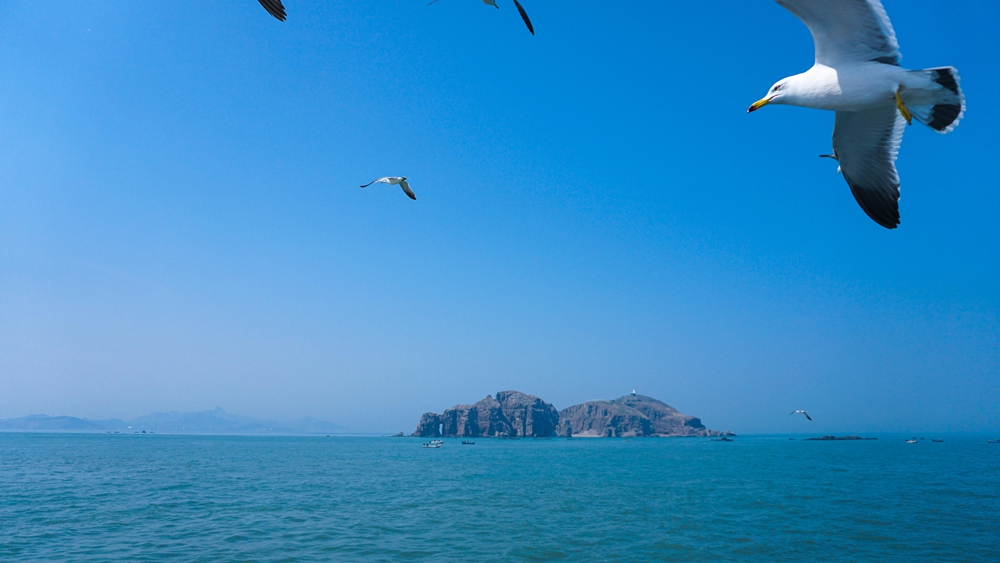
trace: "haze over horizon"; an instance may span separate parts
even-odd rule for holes
[[[283,420],[309,416],[360,431],[412,431],[420,415],[511,389],[537,395],[561,409],[586,400],[618,398],[635,388],[719,429],[740,433],[1000,432],[1000,197],[992,168],[998,146],[997,3],[885,0],[907,67],[957,66],[970,107],[958,129],[946,136],[909,126],[900,154],[902,225],[890,233],[865,217],[829,159],[831,113],[783,107],[744,112],[775,81],[812,65],[812,40],[802,23],[772,2],[576,4],[527,4],[537,35],[529,35],[510,3],[495,11],[477,2],[290,2],[289,21],[279,24],[251,0],[193,4],[105,2],[42,3],[12,0],[0,6],[0,256],[0,419],[41,413],[123,421],[155,412],[222,409],[240,415]],[[419,199],[411,202],[396,186],[357,187],[384,175],[406,175]],[[787,414],[799,407],[810,412],[814,425]]]

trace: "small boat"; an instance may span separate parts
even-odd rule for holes
[[[463,440],[461,443],[463,445],[475,445],[475,443],[476,442]]]
[[[712,439],[709,441],[718,442],[732,442],[734,441],[730,438],[723,436],[723,437],[716,439]]]
[[[937,443],[943,443],[944,441],[944,439],[933,439],[930,441]]]
[[[905,443],[910,444],[917,443],[918,440],[916,439],[907,439],[905,442]]]
[[[1000,439],[996,440],[989,440],[988,438],[987,443],[998,444],[1000,444]]]
[[[429,443],[424,443],[423,446],[425,448],[440,448],[442,444],[440,443],[431,442]]]

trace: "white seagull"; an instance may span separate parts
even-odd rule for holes
[[[957,69],[951,66],[910,71],[899,66],[901,57],[894,31],[880,0],[775,0],[797,17],[809,28],[815,43],[815,65],[806,72],[783,79],[772,86],[765,97],[751,105],[747,112],[752,112],[768,104],[781,104],[836,111],[833,145],[834,156],[856,200],[869,217],[882,226],[891,229],[899,225],[898,199],[900,182],[895,163],[905,126],[915,119],[944,135],[957,126],[965,111],[965,101]]]
[[[286,12],[281,0],[258,0],[261,5],[274,17],[280,21],[286,21]]]
[[[359,187],[365,188],[375,183],[384,183],[390,185],[399,185],[402,189],[411,199],[416,200],[416,197],[409,185],[406,177],[382,177]]]
[[[789,414],[791,415],[800,414],[801,414],[805,416],[809,421],[813,421],[809,415],[806,411],[802,410],[796,410]]]
[[[534,32],[532,24],[525,10],[518,0],[513,0],[514,3],[519,13],[531,34],[534,35]],[[496,0],[481,0],[485,4],[490,5],[498,9],[500,9],[496,2]],[[428,6],[439,1],[437,0],[433,0],[427,4]]]

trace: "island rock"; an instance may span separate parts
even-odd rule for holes
[[[560,423],[558,433],[562,436],[608,437],[675,436],[720,436],[726,433],[707,429],[698,418],[683,414],[665,403],[644,395],[627,395],[618,399],[607,401],[592,401],[572,406],[562,410],[559,414]]]
[[[451,437],[473,438],[480,437],[496,437],[507,438],[569,436],[592,437],[607,437],[682,436],[686,437],[731,436],[735,434],[711,430],[705,427],[699,418],[683,414],[667,404],[647,396],[634,394],[608,401],[592,401],[572,406],[560,411],[538,397],[516,391],[502,391],[493,396],[487,396],[474,404],[460,404],[446,410],[441,414],[430,412],[423,414],[413,436],[426,438]]]
[[[475,404],[457,405],[441,414],[426,413],[422,416],[417,428],[413,435],[421,437],[555,437],[559,421],[559,415],[555,407],[535,396],[515,391],[503,391],[497,393],[495,397],[489,395]]]

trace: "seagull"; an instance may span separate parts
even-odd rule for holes
[[[951,66],[909,71],[899,66],[901,57],[893,28],[880,0],[775,0],[806,24],[812,35],[815,46],[815,65],[806,72],[785,78],[774,84],[765,97],[749,106],[748,113],[770,104],[782,104],[834,111],[833,154],[856,200],[868,216],[884,228],[893,229],[899,225],[898,203],[900,182],[895,164],[904,128],[915,119],[942,134],[952,131],[963,117],[966,105],[957,69]]]
[[[280,21],[286,21],[286,12],[281,0],[258,0],[261,5],[274,17]]]
[[[402,189],[411,199],[416,200],[416,197],[409,185],[406,177],[382,177],[359,187],[365,188],[375,183],[384,183],[390,185],[399,185]]]
[[[534,35],[533,26],[525,10],[518,0],[513,0],[514,3],[519,13],[531,34]],[[498,9],[500,9],[496,2],[496,0],[481,0],[485,4],[490,5]],[[437,0],[433,0],[427,4],[428,6],[439,1]]]
[[[809,421],[813,421],[809,415],[806,411],[802,410],[796,410],[789,414],[791,415],[800,414],[801,414],[805,416]]]

